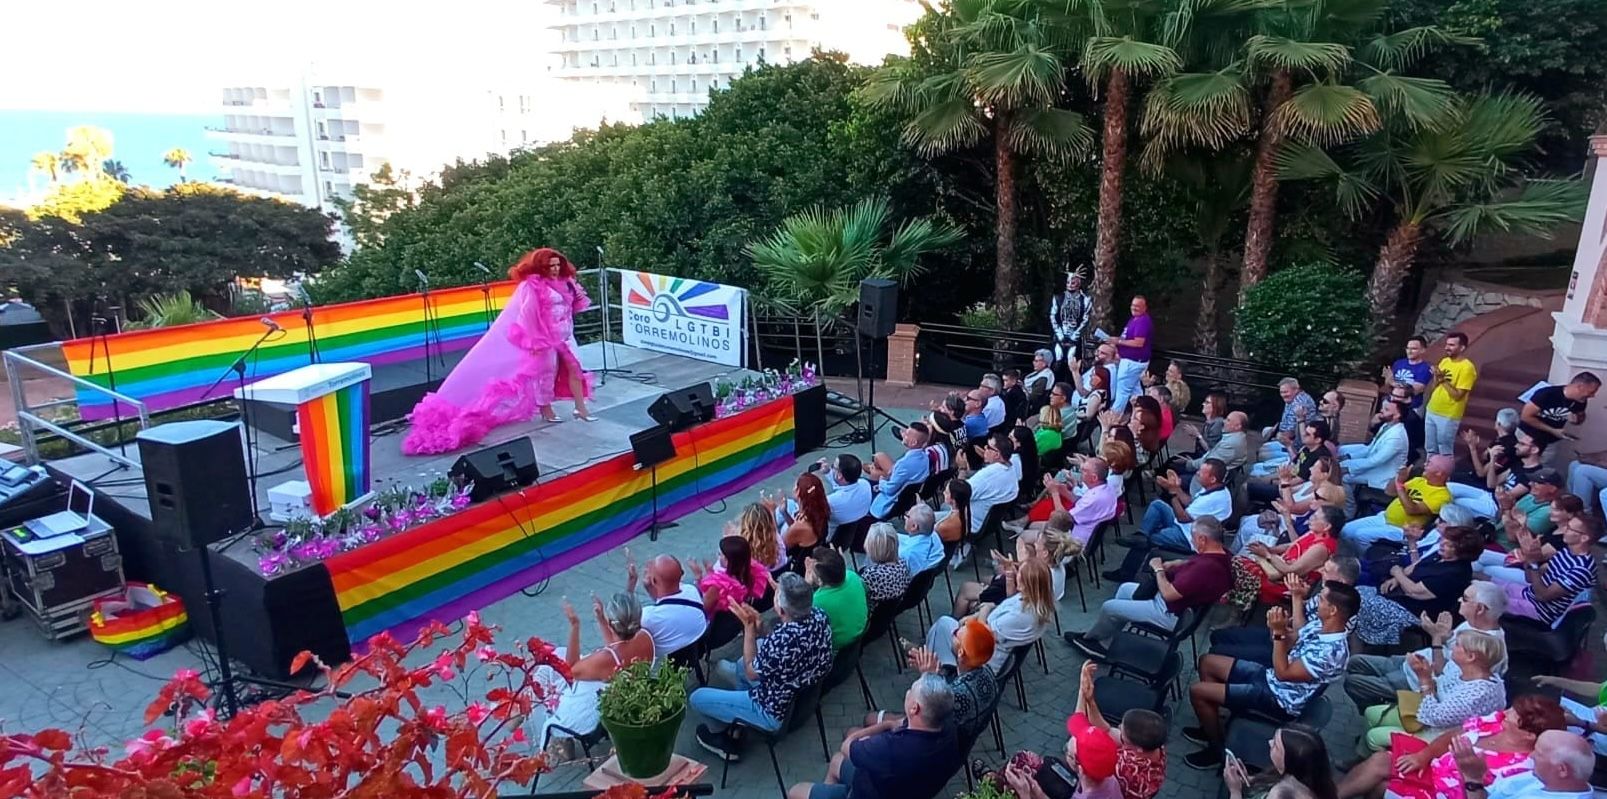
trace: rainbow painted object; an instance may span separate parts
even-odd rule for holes
[[[637,285],[627,285],[626,304],[653,309],[661,321],[673,315],[687,315],[722,320],[729,318],[726,302],[723,298],[700,302],[701,297],[721,290],[725,286],[690,279],[637,272]],[[655,303],[669,303],[672,307],[662,308],[656,307]]]
[[[450,621],[502,599],[520,589],[620,546],[645,530],[651,521],[651,473],[634,468],[634,456],[627,452],[571,473],[325,560],[349,642],[358,644],[383,631],[405,641],[430,620]],[[675,435],[677,457],[657,467],[659,519],[669,521],[756,484],[788,467],[794,460],[795,401],[789,395]]]
[[[370,493],[369,436],[369,380],[365,380],[301,404],[298,408],[298,422],[305,469],[311,489],[312,510],[319,516],[327,516],[339,508],[357,501]]]
[[[96,600],[93,604],[88,628],[93,639],[117,652],[139,660],[144,660],[169,649],[186,639],[190,633],[187,613],[181,599],[146,583],[128,582],[125,596]]]
[[[257,315],[66,341],[61,345],[70,373],[100,386],[114,389],[144,402],[152,412],[227,397],[231,381],[206,396],[207,389],[266,331]],[[378,365],[416,360],[424,353],[424,307],[421,295],[411,294],[311,308],[311,321],[321,362],[359,362]],[[441,352],[468,350],[488,328],[485,300],[479,285],[431,291],[431,311],[438,316]],[[255,381],[311,364],[308,330],[300,310],[268,314],[284,331],[283,335],[264,344],[248,365],[247,381]],[[76,398],[84,420],[113,418],[113,401],[104,393],[79,387]],[[504,280],[490,285],[491,315],[497,314],[510,297],[516,284]],[[135,409],[124,406],[120,413],[131,416]]]

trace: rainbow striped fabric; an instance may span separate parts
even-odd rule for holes
[[[231,377],[208,395],[208,389],[266,330],[257,317],[240,317],[182,326],[132,331],[103,337],[74,339],[61,344],[69,371],[76,376],[143,401],[154,412],[212,399],[227,398],[235,386]],[[312,308],[312,329],[322,362],[354,361],[377,365],[421,358],[425,339],[424,307],[421,295],[413,294]],[[431,292],[432,313],[438,318],[441,349],[447,352],[470,348],[489,327],[484,295],[477,285]],[[311,363],[308,329],[301,310],[268,314],[285,332],[262,346],[248,365],[247,382],[286,372]],[[113,418],[113,401],[104,393],[81,387],[76,393],[82,419],[95,420]],[[490,284],[491,315],[498,313],[515,289],[512,280]],[[131,415],[135,409],[123,406],[123,415]]]
[[[349,640],[356,645],[386,630],[401,640],[409,640],[430,619],[448,622],[511,595],[518,590],[617,547],[646,530],[651,521],[651,474],[634,468],[634,456],[627,452],[586,468],[326,560]],[[794,459],[794,400],[785,397],[675,435],[677,457],[657,467],[659,520],[672,520],[787,469]]]
[[[93,639],[117,652],[139,660],[144,660],[171,648],[189,637],[188,616],[182,601],[176,596],[144,583],[128,582],[126,595],[94,601],[88,627]]]
[[[298,405],[298,420],[303,460],[311,489],[311,502],[314,513],[322,517],[368,494],[370,489],[369,428],[369,380],[362,381]]]

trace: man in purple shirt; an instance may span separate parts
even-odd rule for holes
[[[1141,375],[1147,371],[1153,347],[1153,321],[1147,311],[1147,299],[1139,294],[1132,299],[1130,308],[1131,317],[1119,337],[1107,339],[1116,346],[1121,360],[1117,366],[1112,394],[1112,409],[1124,413],[1128,403],[1140,390]]]

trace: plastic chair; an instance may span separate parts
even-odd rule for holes
[[[921,491],[924,487],[924,482],[910,485],[901,490],[885,520],[890,521],[902,518],[920,499]]]
[[[1168,684],[1162,681],[1172,656],[1176,654],[1183,641],[1191,638],[1205,617],[1203,609],[1186,609],[1179,618],[1174,628],[1168,631],[1149,625],[1131,623],[1115,637],[1107,651],[1105,661],[1111,668],[1112,674],[1125,673],[1156,687]]]
[[[607,731],[600,723],[594,731],[587,733],[580,733],[562,725],[552,724],[547,726],[541,744],[542,751],[546,750],[556,732],[576,741],[582,750],[588,771],[595,772],[596,766],[591,753],[592,748],[607,739]],[[540,773],[538,772],[531,782],[531,790],[534,791],[539,781]]]
[[[849,551],[853,560],[854,568],[858,569],[857,554],[864,551],[864,543],[870,527],[876,520],[873,516],[867,515],[855,521],[839,525],[832,531],[827,540],[831,546]]]
[[[897,616],[911,609],[916,610],[921,631],[927,630],[931,623],[924,612],[924,607],[929,593],[934,584],[941,565],[915,575],[898,605],[898,612],[891,624],[891,632],[896,639],[898,633],[897,626]]]
[[[1103,548],[1105,540],[1110,531],[1116,527],[1115,516],[1096,526],[1087,544],[1079,554],[1068,559],[1063,567],[1067,572],[1068,578],[1075,578],[1082,611],[1086,613],[1088,609],[1082,577],[1082,567],[1085,563],[1094,587],[1099,590],[1102,586],[1097,563]],[[1059,632],[1057,613],[1057,633]]]
[[[1593,606],[1586,604],[1571,607],[1553,628],[1537,620],[1507,615],[1501,619],[1501,626],[1506,636],[1507,648],[1512,660],[1536,666],[1535,673],[1552,673],[1571,660],[1583,648],[1597,615]]]
[[[875,701],[862,670],[861,663],[864,644],[867,639],[863,633],[859,638],[835,652],[832,669],[823,680],[823,693],[829,693],[832,689],[845,682],[850,675],[857,675],[867,711],[875,709]]]
[[[972,548],[972,560],[977,581],[981,581],[980,567],[981,557],[981,548],[980,543],[991,534],[995,540],[994,548],[1003,551],[1004,547],[1003,530],[1003,522],[1005,515],[1010,509],[1007,503],[1000,503],[990,507],[979,530],[974,534],[967,536],[967,542]]]
[[[1098,706],[1108,718],[1116,719],[1133,709],[1149,709],[1170,719],[1172,709],[1169,700],[1176,696],[1172,686],[1182,669],[1182,658],[1180,654],[1174,653],[1165,660],[1154,684],[1122,678],[1114,674],[1098,677],[1095,681],[1095,699]]]
[[[939,499],[944,485],[958,473],[953,466],[933,474],[922,483],[918,492],[919,498],[929,502]]]
[[[780,729],[775,731],[765,730],[739,720],[733,722],[731,727],[760,740],[766,745],[780,789],[784,795],[787,787],[782,775],[775,749],[776,744],[789,733],[796,731],[806,724],[810,716],[814,717],[819,733],[824,759],[830,760],[823,719],[819,707],[822,691],[821,681],[801,688],[795,695],[792,706]],[[723,764],[720,787],[725,790],[731,760],[722,759]]]

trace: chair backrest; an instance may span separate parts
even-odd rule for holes
[[[891,600],[875,603],[868,617],[865,632],[861,635],[862,640],[875,640],[885,635],[902,609],[903,597],[896,600]],[[910,588],[916,587],[913,579]]]
[[[814,713],[820,702],[824,689],[824,680],[820,680],[801,687],[794,695],[793,701],[782,729],[787,732],[795,731],[805,725]]]
[[[1115,515],[1113,517],[1098,524],[1083,549],[1084,555],[1100,550],[1105,539],[1109,532],[1115,528],[1117,524]]]
[[[743,630],[741,621],[728,609],[717,613],[710,619],[704,633],[697,643],[703,647],[703,652],[713,651],[723,646],[742,634]]]
[[[828,692],[855,674],[862,655],[864,642],[866,638],[863,634],[858,638],[834,652],[833,667],[823,680],[823,693]]]
[[[1001,502],[990,507],[977,533],[968,537],[972,542],[984,540],[988,537],[1002,535],[1002,524],[1006,514],[1009,510],[1009,503]]]
[[[899,519],[912,508],[920,498],[921,492],[924,487],[924,480],[922,484],[912,484],[902,489],[897,497],[887,518],[889,520]]]
[[[935,583],[935,579],[943,572],[945,564],[941,563],[936,566],[923,572],[916,574],[912,579],[902,598],[897,604],[899,613],[911,609],[923,602]]]
[[[1009,649],[1006,660],[999,673],[998,683],[1002,686],[1015,676],[1025,662],[1030,657],[1034,644],[1028,643]]]
[[[951,467],[935,473],[928,477],[922,484],[918,493],[921,498],[931,500],[940,496],[944,485],[956,475],[956,470]]]
[[[860,519],[837,526],[828,540],[832,546],[849,550],[860,553],[864,553],[864,543],[870,527],[876,520],[874,516],[866,515]]]

